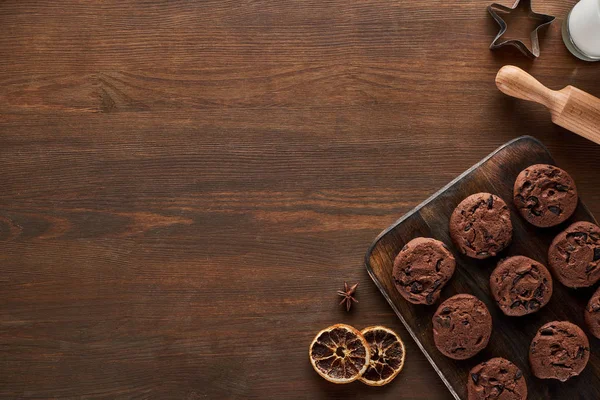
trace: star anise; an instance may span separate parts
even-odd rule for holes
[[[344,297],[340,303],[339,304],[341,305],[345,303],[346,305],[346,311],[349,311],[352,305],[352,301],[358,303],[358,299],[357,301],[353,296],[355,292],[358,285],[358,283],[354,284],[350,288],[346,282],[344,283],[345,289],[343,290],[338,290],[337,293],[340,296]]]

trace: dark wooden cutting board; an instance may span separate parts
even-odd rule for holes
[[[545,229],[536,228],[522,219],[512,203],[512,190],[514,181],[519,172],[530,165],[539,163],[556,164],[547,150],[537,139],[527,136],[509,142],[478,163],[381,233],[366,253],[366,267],[371,277],[456,399],[466,399],[466,384],[469,370],[477,364],[490,358],[499,356],[511,360],[523,370],[528,385],[529,399],[600,399],[600,341],[589,334],[583,318],[584,308],[594,289],[580,290],[567,289],[555,280],[553,295],[548,305],[535,314],[522,317],[507,317],[497,307],[489,292],[489,277],[498,260],[507,256],[524,255],[547,265],[547,250],[553,238],[570,223],[581,220],[597,223],[581,200],[575,214],[567,221],[557,227]],[[478,192],[491,192],[503,198],[511,210],[514,230],[513,243],[497,257],[485,260],[474,260],[460,254],[450,239],[448,221],[453,210],[466,196]],[[404,300],[395,289],[391,276],[394,258],[406,243],[419,236],[436,238],[447,244],[456,257],[457,267],[454,276],[443,290],[440,301],[432,306],[414,305]],[[433,341],[431,318],[440,302],[459,293],[470,293],[481,299],[488,306],[493,318],[493,332],[488,347],[470,360],[456,361],[443,356],[436,348]],[[564,383],[554,380],[539,380],[531,374],[528,359],[529,345],[539,327],[552,320],[568,320],[582,327],[590,339],[591,355],[588,365],[581,375]],[[412,357],[408,353],[407,363]]]

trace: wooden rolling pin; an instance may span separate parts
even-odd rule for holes
[[[554,123],[600,145],[600,99],[572,86],[568,86],[561,90],[555,91],[548,88],[520,68],[513,66],[504,66],[499,71],[496,77],[496,84],[500,91],[510,96],[542,104],[549,109]]]

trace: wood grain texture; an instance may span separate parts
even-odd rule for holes
[[[594,288],[575,291],[567,288],[555,280],[551,301],[536,313],[521,317],[507,317],[499,308],[490,293],[489,276],[501,258],[523,255],[546,265],[548,248],[556,235],[575,221],[598,222],[581,201],[572,217],[559,226],[545,229],[535,228],[522,218],[512,201],[513,188],[516,177],[524,169],[533,164],[556,164],[541,142],[526,136],[510,142],[458,178],[389,228],[373,243],[366,255],[367,270],[410,332],[421,345],[440,375],[446,382],[456,399],[467,399],[466,383],[471,369],[478,364],[495,357],[502,357],[512,361],[522,369],[528,386],[528,400],[540,400],[552,398],[565,399],[576,391],[582,399],[594,399],[600,397],[600,341],[589,334],[591,354],[588,365],[581,375],[565,383],[535,378],[530,370],[528,358],[529,346],[538,329],[547,322],[568,320],[587,330],[584,320],[584,311]],[[449,230],[450,216],[457,205],[468,196],[481,192],[495,194],[505,200],[510,210],[513,229],[513,243],[496,257],[479,261],[462,255],[452,242]],[[431,237],[444,242],[456,257],[458,267],[453,277],[444,288],[440,300],[433,306],[413,305],[402,298],[395,288],[392,276],[394,259],[404,245],[416,237]],[[490,311],[493,321],[493,332],[488,346],[471,359],[457,361],[446,357],[437,350],[432,335],[432,317],[440,303],[458,293],[469,293],[483,301]]]
[[[117,398],[307,398],[450,399],[450,395],[366,273],[362,264],[367,246],[379,232],[501,144],[519,135],[531,134],[542,140],[576,181],[582,198],[594,213],[600,214],[599,147],[552,124],[542,106],[512,100],[495,89],[494,76],[503,64],[519,65],[555,90],[570,84],[599,97],[598,65],[582,63],[569,55],[560,38],[560,22],[575,0],[534,3],[535,10],[560,17],[541,39],[541,57],[533,63],[512,50],[491,52],[487,49],[497,30],[482,0],[452,2],[304,0],[192,1],[134,0],[0,0],[0,267],[0,398],[112,399]],[[356,384],[336,386],[321,380],[308,364],[307,347],[317,331],[338,321],[362,327],[381,323],[396,330],[406,340],[406,368],[390,386],[378,389]],[[346,315],[335,294],[345,281],[360,282],[357,306]]]

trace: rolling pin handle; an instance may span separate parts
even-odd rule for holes
[[[526,72],[515,66],[507,65],[500,69],[496,77],[496,84],[499,90],[508,95],[517,98],[542,104],[552,111],[554,107],[556,92],[546,87]]]

